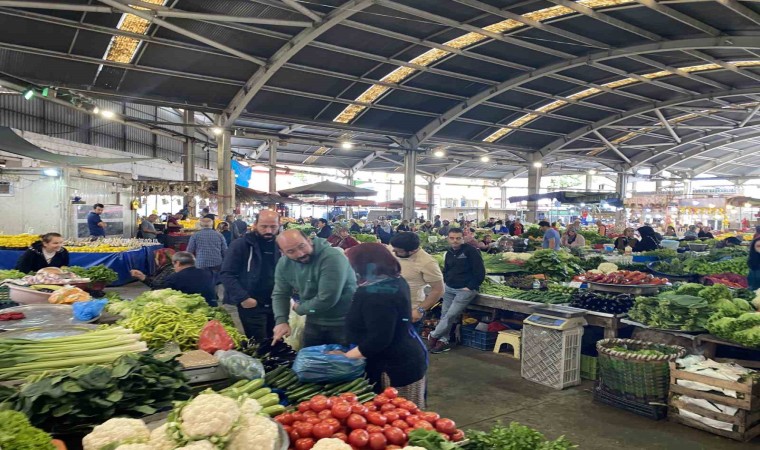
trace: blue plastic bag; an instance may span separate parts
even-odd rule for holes
[[[345,352],[349,349],[336,344],[331,344],[304,348],[298,352],[293,366],[293,370],[301,382],[314,383],[334,383],[354,380],[363,376],[366,364],[366,360],[348,358],[342,355],[328,354],[326,352],[337,351]]]
[[[82,321],[89,321],[98,317],[108,302],[108,299],[100,299],[94,300],[73,303],[73,316],[75,320]]]

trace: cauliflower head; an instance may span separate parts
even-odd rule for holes
[[[168,429],[168,425],[166,423],[151,431],[150,438],[148,442],[151,446],[153,450],[173,450],[176,448],[177,444],[172,440],[171,435]]]
[[[113,418],[97,426],[87,435],[83,438],[82,442],[84,450],[100,450],[104,447],[115,444],[119,445],[133,443],[146,443],[150,437],[150,431],[142,420],[125,418]]]
[[[215,450],[218,448],[208,440],[202,440],[200,441],[194,441],[187,444],[186,446],[177,448],[176,450]]]
[[[249,398],[244,400],[240,407],[241,414],[245,415],[252,416],[256,415],[263,409],[261,405],[255,400]]]
[[[276,444],[278,440],[278,430],[277,425],[268,418],[258,415],[244,415],[241,419],[241,424],[239,428],[234,431],[228,443],[227,450],[274,450]]]
[[[203,393],[193,399],[183,407],[179,415],[180,421],[180,429],[185,436],[193,441],[214,436],[225,436],[232,430],[240,417],[241,412],[237,402],[233,399],[214,393]]]
[[[152,446],[150,444],[142,443],[138,443],[134,444],[126,444],[118,446],[115,450],[154,450]]]
[[[333,438],[329,438],[325,439],[320,439],[312,449],[313,450],[351,450],[352,447],[339,439]]]
[[[612,263],[606,262],[603,263],[599,264],[600,265],[596,268],[601,272],[606,274],[618,271],[618,266]]]

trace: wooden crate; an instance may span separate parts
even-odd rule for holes
[[[738,381],[720,380],[703,375],[679,370],[671,361],[670,366],[671,385],[670,386],[668,419],[675,422],[735,440],[746,442],[760,435],[760,382],[753,378],[748,377],[744,380]],[[717,404],[734,407],[740,409],[734,416],[709,410],[695,405],[687,404],[679,399],[680,395],[685,395],[693,398],[706,400]],[[736,391],[741,398],[728,397],[716,391],[710,392],[694,390],[677,384],[677,380],[685,380],[697,382],[716,387]],[[713,428],[693,419],[679,415],[679,408],[704,417],[733,424],[733,430],[729,431]]]

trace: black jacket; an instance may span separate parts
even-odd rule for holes
[[[350,232],[361,233],[362,231],[362,227],[357,223],[353,223],[350,228]]]
[[[484,280],[486,275],[483,261],[480,250],[470,245],[463,244],[456,252],[449,247],[445,255],[445,261],[443,271],[445,285],[455,289],[467,288],[474,291],[478,290]]]
[[[166,287],[188,294],[199,294],[203,296],[207,303],[211,306],[217,306],[214,281],[211,273],[207,270],[194,267],[189,267],[177,272],[173,273],[166,278]]]
[[[641,252],[655,250],[659,248],[659,246],[656,240],[653,236],[642,236],[642,238],[633,248],[633,252]]]
[[[332,227],[329,225],[325,225],[323,228],[318,231],[317,236],[318,237],[326,239],[330,237],[332,234]]]
[[[42,252],[42,241],[36,241],[18,258],[15,269],[24,273],[35,272],[46,267],[58,267],[69,266],[69,253],[65,248],[61,248],[53,257],[50,263],[47,262]]]
[[[411,306],[409,285],[402,277],[386,279],[369,285],[360,286],[355,293],[346,318],[346,326],[348,341],[358,346],[360,352],[366,357],[367,363],[366,369],[371,383],[375,383],[379,386],[382,373],[387,373],[393,387],[406,386],[422,379],[426,373],[427,365],[426,351],[423,343],[412,328],[411,321]]]
[[[239,239],[233,241],[227,251],[221,268],[220,277],[225,289],[224,302],[228,304],[237,305],[249,297],[267,300],[269,304],[259,304],[255,309],[264,312],[271,312],[271,289],[267,292],[262,292],[260,287],[262,262],[262,252],[259,246],[256,233],[249,232]],[[275,242],[273,267],[275,267],[278,259],[281,255],[278,247]]]

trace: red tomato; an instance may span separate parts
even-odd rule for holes
[[[389,399],[393,399],[398,397],[398,392],[395,388],[391,387],[387,387],[383,392],[383,395]]]
[[[356,394],[352,393],[348,392],[350,393],[344,393],[340,394],[340,398],[345,400],[351,403],[354,403],[358,401],[358,398]]]
[[[405,420],[410,426],[414,426],[421,418],[419,416],[415,415],[409,415]]]
[[[288,434],[291,442],[295,442],[302,437],[294,427]]]
[[[376,425],[372,424],[368,424],[367,426],[367,430],[369,433],[382,432],[383,432],[383,427]]]
[[[397,408],[393,411],[397,414],[398,414],[400,419],[405,419],[411,415],[411,414],[408,410],[401,408]]]
[[[348,443],[348,437],[345,433],[341,432],[339,432],[332,435],[332,438],[339,439],[344,442],[347,443]]]
[[[313,430],[313,435],[317,440],[330,437],[334,434],[332,426],[326,423],[322,422],[314,425]]]
[[[378,412],[371,412],[367,414],[367,421],[375,425],[382,426],[384,426],[387,422],[387,418],[383,415]]]
[[[326,423],[327,424],[331,427],[333,431],[331,432],[335,433],[338,432],[341,427],[341,422],[334,418],[326,418],[328,419],[324,419],[322,423]]]
[[[440,420],[440,415],[434,412],[423,412],[419,413],[420,417],[427,421],[431,423],[435,423],[439,418]]]
[[[385,450],[387,444],[387,440],[384,434],[380,432],[375,433],[370,433],[369,440],[369,447],[373,450]]]
[[[353,403],[355,404],[351,404],[351,412],[357,414],[364,415],[368,412],[367,407],[363,405],[358,403]]]
[[[442,418],[435,421],[435,429],[441,433],[449,434],[453,434],[456,430],[456,425],[454,421],[450,419],[446,418]]]
[[[309,410],[303,413],[303,418],[315,417],[319,416],[317,412],[312,410]]]
[[[388,411],[384,413],[389,423],[390,422],[400,419],[399,418],[399,414],[394,411]]]
[[[397,407],[390,403],[385,403],[387,404],[383,404],[380,408],[380,411],[384,413],[388,411],[391,411],[397,409],[395,408]]]
[[[462,430],[458,429],[451,435],[451,440],[455,442],[458,442],[464,439],[464,433]]]
[[[415,414],[419,411],[419,409],[416,404],[410,401],[407,401],[398,406],[401,408],[408,410],[410,413]]]
[[[347,424],[349,428],[354,429],[363,429],[367,427],[367,420],[362,416],[358,414],[351,414],[347,420]]]
[[[364,406],[369,408],[370,406],[374,406],[374,405],[373,401],[367,401],[369,402],[364,402],[363,404]]]
[[[298,450],[309,450],[315,445],[315,441],[313,439],[309,438],[301,438],[303,439],[298,439],[295,443],[295,449]]]
[[[331,418],[332,417],[332,413],[330,409],[325,409],[327,410],[320,411],[318,414],[318,418],[323,419]]]
[[[310,401],[310,406],[313,411],[319,412],[324,410],[328,408],[328,398],[323,395],[318,395],[313,397]]]
[[[390,402],[389,398],[381,394],[375,397],[373,401],[374,404],[379,407]]]
[[[294,423],[298,421],[303,421],[304,418],[303,413],[299,412],[296,411],[291,414],[294,420]]]
[[[356,447],[361,448],[367,446],[369,439],[369,433],[365,430],[359,429],[355,429],[349,434],[348,439],[349,444]]]
[[[374,405],[367,406],[367,408],[368,412],[377,411],[377,406],[373,404]]]
[[[302,413],[307,411],[310,410],[310,406],[309,402],[305,402],[307,401],[299,403],[298,407],[298,411]]]
[[[310,417],[305,420],[306,424],[307,423],[314,425],[318,424],[322,422],[322,419],[321,419],[317,417]]]
[[[394,427],[400,428],[401,430],[405,430],[409,428],[409,426],[407,422],[399,419],[400,420],[395,420],[390,424]]]
[[[345,403],[336,403],[332,408],[331,412],[333,417],[342,420],[348,418],[352,412],[352,408],[349,404]]]
[[[392,404],[398,407],[406,401],[407,401],[405,398],[401,397],[395,397],[397,398],[393,398],[391,401]]]
[[[302,423],[297,426],[294,426],[294,431],[296,431],[301,438],[305,438],[310,437],[312,436],[313,426],[311,423]]]
[[[431,431],[435,429],[434,428],[433,425],[429,422],[425,420],[419,420],[414,424],[413,428],[418,429],[420,428]]]
[[[401,429],[396,427],[390,427],[384,431],[384,434],[390,444],[397,445],[403,445],[406,441],[407,437],[405,432]]]

